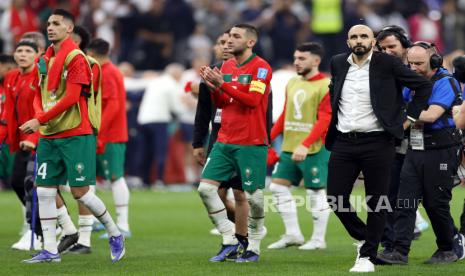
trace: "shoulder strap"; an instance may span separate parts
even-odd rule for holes
[[[447,77],[450,84],[454,92],[455,97],[454,102],[453,102],[451,107],[446,110],[440,118],[445,126],[449,126],[449,121],[448,119],[453,117],[452,112],[452,106],[459,105],[463,102],[462,97],[460,90],[457,87],[455,82],[453,76],[447,73],[444,73],[437,75],[432,78],[433,83],[434,83],[439,80]]]

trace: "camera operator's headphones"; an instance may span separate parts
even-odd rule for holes
[[[388,36],[392,35],[396,37],[399,41],[400,42],[402,47],[405,48],[410,48],[412,44],[405,31],[400,27],[395,25],[391,25],[384,28],[380,30],[377,36],[377,40],[378,42],[380,37],[386,38]]]
[[[423,41],[420,41],[413,43],[412,47],[414,46],[418,46],[427,50],[429,49],[433,49],[434,53],[430,56],[430,67],[432,70],[437,69],[442,67],[443,62],[443,58],[442,56],[438,54],[435,44]]]

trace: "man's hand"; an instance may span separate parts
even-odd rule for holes
[[[211,69],[210,67],[206,66],[205,66],[200,69],[200,74],[202,78],[209,87],[213,86],[216,90],[217,89],[223,84],[223,76],[221,72],[218,68]]]
[[[39,129],[40,125],[40,122],[36,119],[35,118],[28,121],[19,127],[19,128],[23,133],[27,134],[31,134],[35,132]]]
[[[301,145],[297,146],[292,155],[292,160],[297,162],[304,161],[307,156],[308,152],[308,147],[303,146],[305,145],[299,144]]]
[[[410,127],[411,123],[411,121],[410,120],[406,120],[403,124],[403,129],[406,130]]]
[[[204,148],[195,148],[194,147],[193,152],[194,157],[199,164],[203,166],[205,163],[205,152]]]
[[[19,144],[20,149],[24,151],[28,151],[29,152],[35,149],[35,147],[36,147],[34,143],[30,142],[31,141],[23,140],[25,141],[21,141]]]

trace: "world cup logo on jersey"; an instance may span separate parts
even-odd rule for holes
[[[306,97],[306,95],[305,90],[301,89],[297,91],[296,91],[293,98],[294,110],[294,119],[299,120],[301,120],[303,117],[302,111],[301,109]]]

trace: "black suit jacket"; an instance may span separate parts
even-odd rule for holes
[[[384,129],[398,139],[403,139],[403,123],[405,119],[404,104],[402,93],[402,87],[404,86],[415,90],[415,95],[407,108],[407,116],[417,119],[422,111],[427,107],[427,102],[431,94],[432,87],[432,83],[427,79],[414,72],[408,68],[396,57],[383,53],[377,52],[373,52],[369,68],[370,96],[372,106],[376,117]],[[329,88],[332,108],[332,117],[326,138],[326,146],[330,151],[338,134],[336,127],[338,120],[339,102],[341,97],[341,93],[350,64],[347,60],[350,53],[344,53],[332,57],[330,64],[330,68],[332,77]]]

